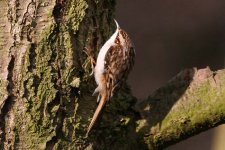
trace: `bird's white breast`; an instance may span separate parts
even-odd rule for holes
[[[96,64],[95,69],[95,78],[96,82],[100,87],[98,88],[101,88],[101,79],[104,72],[105,57],[107,53],[111,46],[113,46],[115,44],[115,40],[117,36],[119,31],[118,26],[115,32],[109,39],[102,47],[100,50],[99,54],[98,55]]]

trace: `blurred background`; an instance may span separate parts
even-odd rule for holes
[[[121,27],[127,31],[135,44],[137,56],[136,57],[136,64],[129,78],[129,83],[131,84],[134,95],[140,99],[140,100],[145,98],[156,89],[165,84],[170,79],[184,68],[190,68],[194,67],[201,68],[208,66],[213,70],[222,69],[225,65],[225,1],[223,0],[118,0],[117,2],[116,17]],[[225,150],[225,125],[224,125],[200,134],[170,147],[166,150]]]

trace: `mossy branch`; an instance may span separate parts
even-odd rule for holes
[[[221,124],[225,123],[225,70],[220,70],[213,73],[209,68],[197,70],[198,69],[188,69],[181,72],[170,81],[165,86],[158,89],[145,100],[138,105],[142,118],[139,122],[137,129],[140,135],[144,137],[144,140],[147,144],[149,149],[161,149],[173,144],[204,131]]]

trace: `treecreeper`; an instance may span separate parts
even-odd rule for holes
[[[104,44],[100,50],[98,55],[97,58],[96,64],[93,68],[94,77],[97,84],[97,88],[95,90],[93,94],[98,94],[97,102],[99,102],[91,121],[87,129],[87,137],[95,123],[102,109],[106,103],[108,101],[109,101],[127,78],[134,64],[135,54],[135,50],[131,40],[128,35],[124,30],[120,28],[116,20],[114,20],[116,24],[116,30],[113,34]]]

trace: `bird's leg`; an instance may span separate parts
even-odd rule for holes
[[[96,65],[96,61],[95,61],[93,52],[88,48],[86,46],[84,50],[83,50],[86,55],[90,58],[92,71],[90,75],[90,76],[93,75],[95,66]]]

